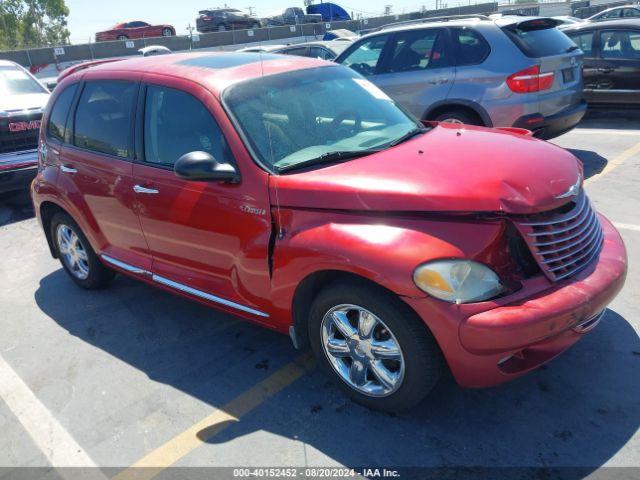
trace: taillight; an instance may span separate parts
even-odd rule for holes
[[[540,73],[540,67],[535,65],[515,73],[507,78],[507,84],[512,91],[516,93],[528,93],[541,91],[550,89],[552,87],[554,80],[554,72]]]

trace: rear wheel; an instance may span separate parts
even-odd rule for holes
[[[439,115],[435,118],[435,121],[446,123],[458,124],[477,125],[482,126],[483,124],[478,117],[470,114],[464,111],[458,110],[451,110],[443,113]]]
[[[173,36],[173,33],[171,29],[169,28],[164,28],[162,31],[162,36],[165,37],[169,37]]]
[[[117,38],[117,40],[124,41],[122,40],[126,40],[129,38],[125,35],[119,35]]]
[[[103,265],[98,258],[87,239],[77,224],[68,214],[60,212],[54,215],[51,222],[51,234],[57,255],[66,271],[73,281],[81,287],[87,289],[96,289],[106,287],[116,274]]]
[[[331,286],[321,291],[312,304],[309,320],[309,338],[319,364],[337,383],[344,392],[355,401],[370,408],[386,411],[400,411],[410,409],[422,401],[438,381],[442,367],[442,357],[436,342],[426,327],[407,306],[396,297],[381,289],[358,283],[344,283]]]
[[[218,27],[218,31],[220,32],[224,32],[228,30],[227,29],[226,25],[222,24],[221,23]]]

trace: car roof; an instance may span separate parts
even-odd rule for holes
[[[183,78],[205,86],[217,96],[227,87],[233,84],[252,79],[292,71],[311,68],[336,66],[336,64],[312,58],[264,53],[242,52],[188,52],[147,57],[135,57],[115,62],[104,63],[69,76],[69,78],[76,78],[89,72],[97,72],[108,73],[108,78],[117,78],[118,73],[130,72],[151,73],[173,77]]]
[[[13,61],[5,60],[0,59],[0,67],[19,67],[19,65]]]
[[[574,31],[599,29],[616,28],[640,28],[640,19],[635,19],[630,17],[621,19],[605,20],[594,22],[583,22],[569,26],[561,31],[565,33]]]

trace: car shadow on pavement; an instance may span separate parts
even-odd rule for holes
[[[19,192],[21,193],[4,194],[0,196],[0,227],[6,225],[31,218],[34,216],[34,210],[28,192]]]
[[[570,152],[582,162],[584,170],[584,178],[587,179],[602,172],[608,163],[607,159],[593,151],[576,149],[566,149]]]
[[[211,444],[222,446],[231,441],[234,449],[251,448],[242,441],[259,432],[268,432],[293,442],[289,448],[304,448],[304,457],[292,455],[284,458],[303,458],[308,465],[327,465],[327,457],[340,464],[349,466],[494,467],[568,467],[599,468],[628,443],[640,426],[640,340],[630,323],[610,309],[599,326],[558,359],[524,377],[498,387],[480,390],[462,390],[446,375],[429,397],[412,412],[394,415],[372,411],[350,402],[317,368],[211,438],[205,430],[200,437]],[[217,409],[298,355],[286,337],[126,278],[118,277],[110,290],[89,292],[76,288],[60,269],[43,278],[34,297],[40,309],[69,333],[145,373],[152,381],[164,383]],[[252,458],[253,452],[243,450],[232,458]],[[209,466],[225,460],[208,457]],[[92,419],[90,410],[81,414]]]
[[[602,129],[623,130],[640,130],[640,109],[636,108],[619,108],[606,106],[600,107],[590,107],[582,121],[576,127],[577,129],[586,128]]]

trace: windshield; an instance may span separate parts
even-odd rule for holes
[[[11,95],[34,94],[45,93],[46,91],[43,87],[30,76],[22,70],[15,67],[0,67],[0,95]]]
[[[364,153],[388,147],[419,127],[416,121],[400,110],[390,98],[379,89],[350,69],[339,67],[321,67],[259,78],[232,86],[223,94],[223,101],[261,163],[272,170],[279,171],[337,152]]]

